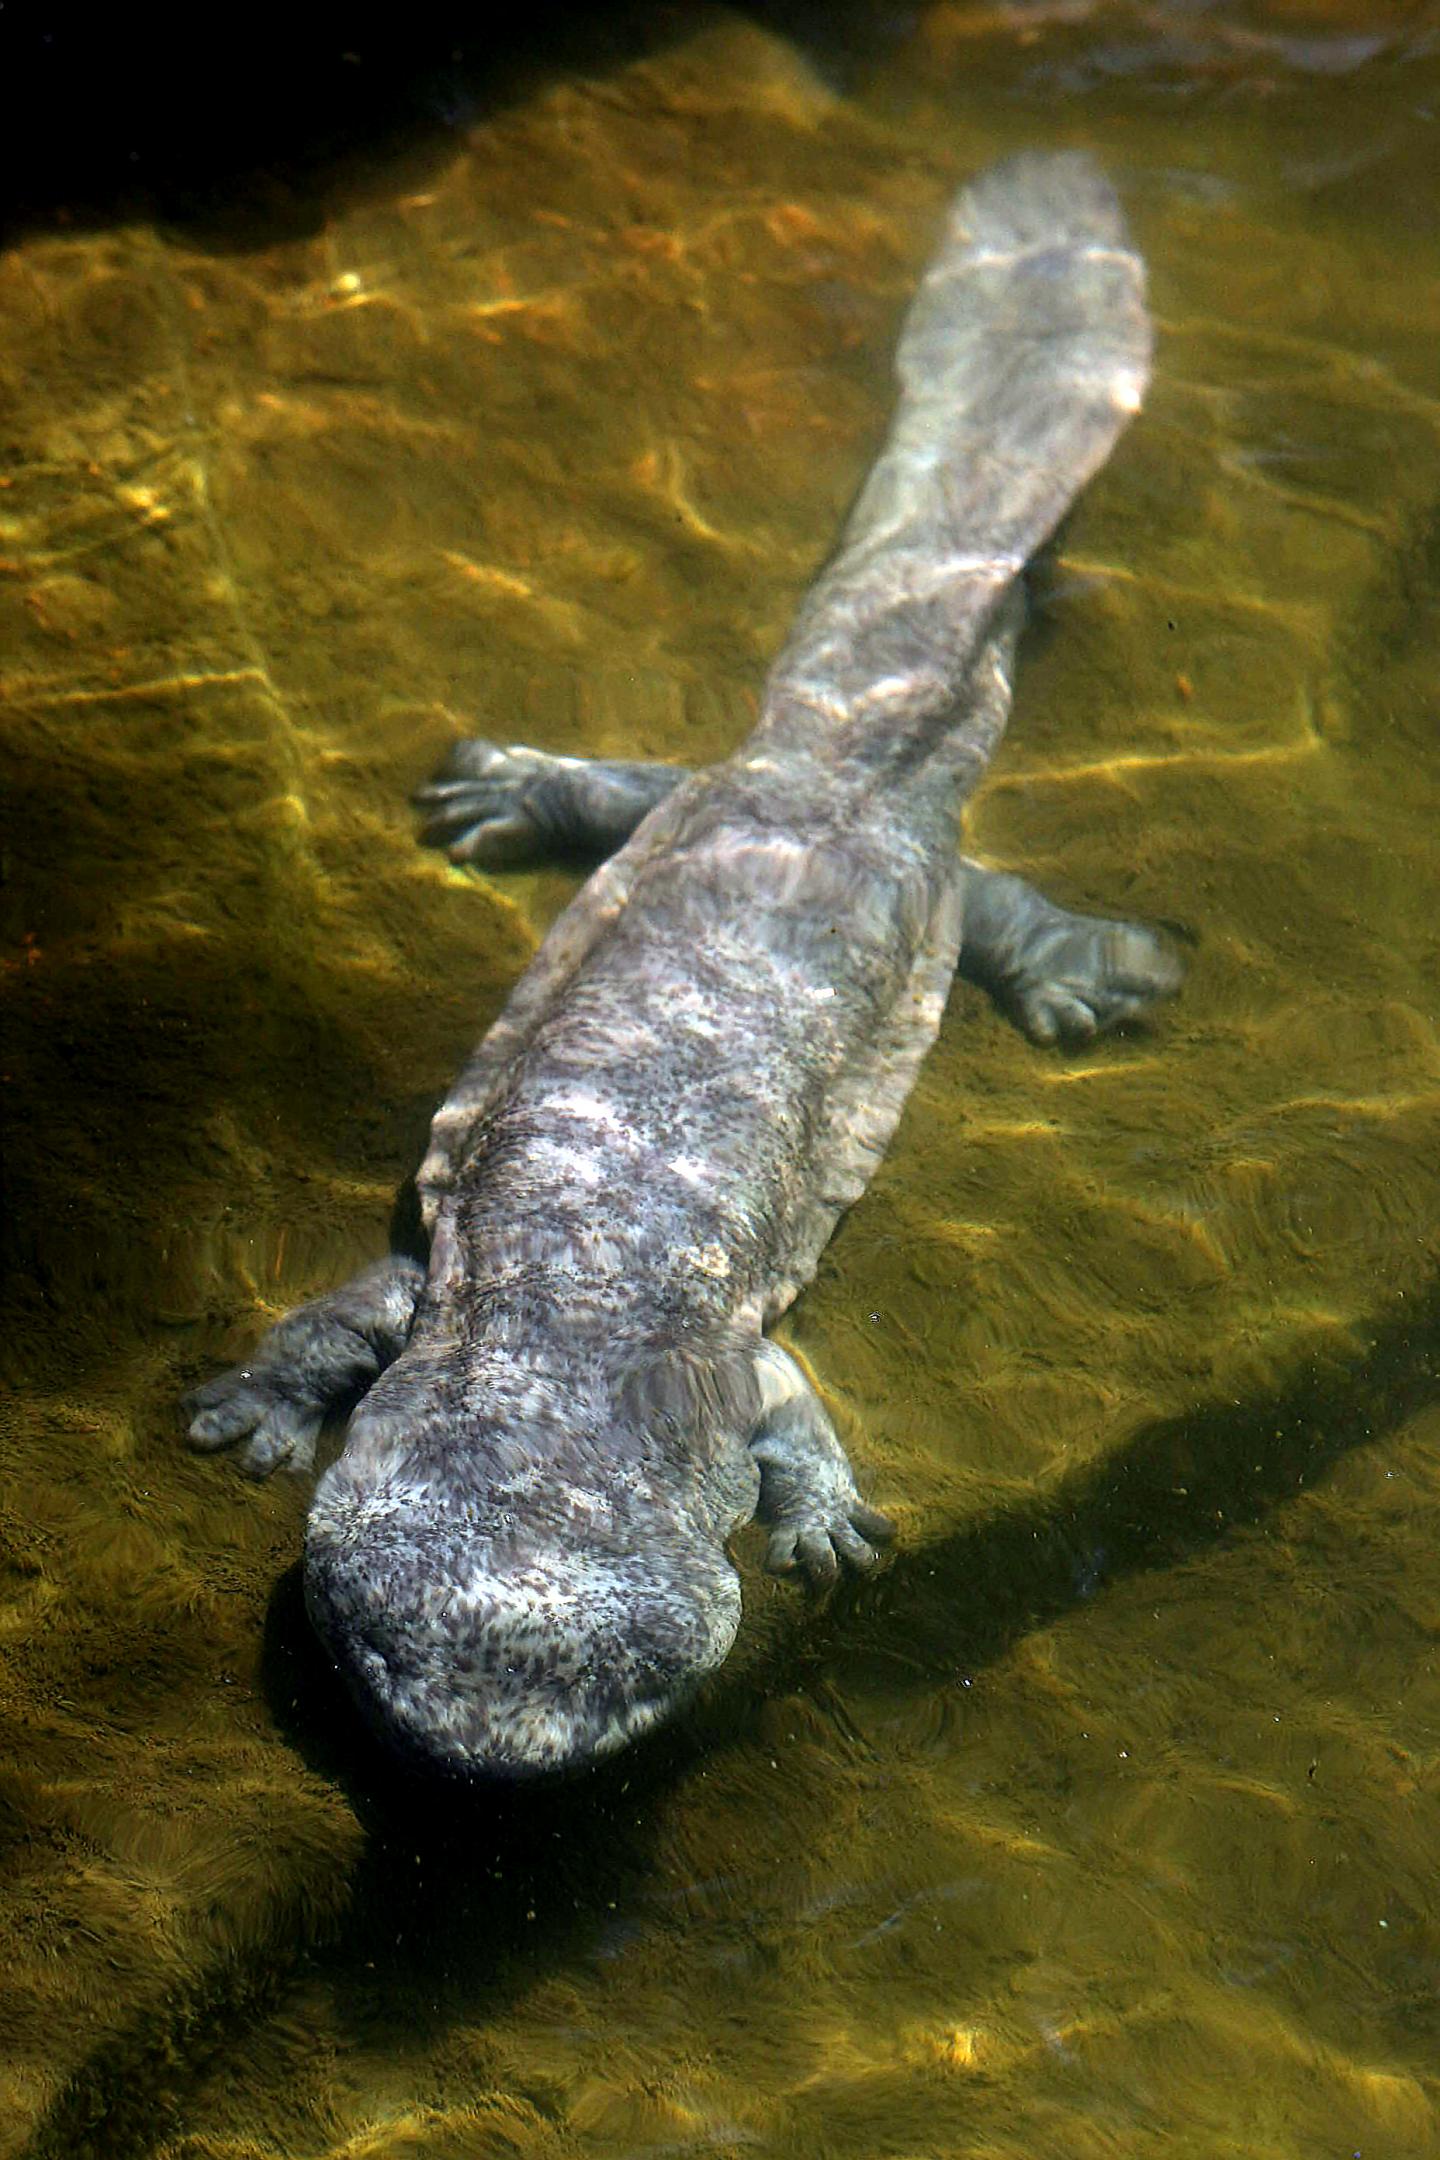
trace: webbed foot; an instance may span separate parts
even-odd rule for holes
[[[1048,937],[1036,941],[1023,966],[1004,988],[1003,1001],[1025,1033],[1037,1044],[1085,1041],[1143,1013],[1154,1003],[1178,992],[1184,972],[1178,957],[1156,932],[1141,924],[1067,915]]]
[[[268,1330],[250,1358],[191,1391],[183,1401],[191,1444],[203,1451],[232,1449],[242,1470],[260,1480],[285,1463],[300,1472],[313,1467],[317,1442],[326,1419],[349,1407],[399,1353],[409,1335],[424,1272],[413,1260],[394,1255],[370,1268],[337,1291],[305,1305]]]
[[[803,1572],[816,1588],[835,1581],[842,1562],[859,1572],[871,1568],[880,1557],[880,1549],[894,1537],[894,1524],[885,1516],[867,1505],[852,1485],[848,1491],[821,1496],[811,1489],[779,1504],[781,1510],[772,1522],[765,1560],[766,1571],[779,1575]],[[764,1475],[772,1477],[777,1468],[774,1459],[757,1450]]]
[[[1032,1041],[1041,1044],[1086,1041],[1144,1013],[1153,1004],[1176,993],[1183,979],[1183,964],[1167,940],[1146,925],[1079,914],[1060,907],[1017,876],[973,867],[967,880],[965,930],[960,972],[985,987]]]
[[[758,1516],[771,1530],[765,1564],[775,1574],[803,1572],[816,1587],[835,1581],[842,1563],[861,1571],[873,1566],[894,1532],[890,1520],[861,1499],[846,1455],[821,1402],[798,1365],[774,1343],[765,1344],[765,1367],[771,1406],[749,1446],[762,1475]]]
[[[457,742],[435,775],[411,797],[422,816],[421,837],[426,844],[444,848],[452,861],[500,868],[549,853],[607,854],[624,842],[644,815],[684,777],[682,769],[659,764],[575,759],[516,745],[503,747],[479,739]]]
[[[546,823],[534,814],[539,791],[568,761],[520,745],[507,748],[479,739],[458,741],[431,779],[416,789],[410,799],[422,815],[421,838],[426,845],[444,848],[453,862],[503,866],[531,857],[545,847]]]
[[[182,1404],[192,1445],[203,1452],[233,1448],[238,1465],[251,1477],[263,1480],[284,1463],[301,1472],[313,1467],[317,1440],[326,1417],[326,1404],[309,1397],[289,1366],[262,1364],[258,1355],[250,1364],[232,1367],[186,1395]]]

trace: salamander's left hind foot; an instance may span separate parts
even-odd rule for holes
[[[1041,1044],[1084,1041],[1137,1017],[1180,989],[1184,969],[1178,954],[1159,933],[1143,924],[1088,916],[1063,909],[1016,876],[990,871],[974,873],[967,882],[963,974],[984,986],[1031,1040]]]

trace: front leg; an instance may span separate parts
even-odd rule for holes
[[[265,1477],[285,1461],[301,1471],[313,1466],[316,1442],[325,1420],[352,1406],[407,1344],[425,1274],[415,1261],[394,1254],[335,1291],[301,1307],[266,1332],[250,1358],[192,1391],[184,1400],[192,1445],[207,1451],[234,1448],[240,1465],[253,1477]]]
[[[451,860],[499,867],[543,855],[572,854],[601,859],[622,846],[648,811],[665,798],[687,774],[685,768],[657,763],[589,760],[552,755],[523,746],[500,747],[481,739],[458,742],[435,774],[412,798],[422,815],[421,838],[428,845],[445,848]]]
[[[797,1363],[774,1343],[765,1342],[760,1375],[764,1404],[762,1419],[749,1445],[761,1472],[761,1488],[756,1517],[771,1530],[765,1566],[777,1575],[802,1569],[816,1585],[834,1581],[842,1560],[858,1570],[872,1566],[878,1556],[876,1549],[894,1535],[891,1522],[861,1499],[847,1456],[820,1399]]]

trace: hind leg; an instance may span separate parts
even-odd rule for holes
[[[987,991],[1014,1022],[1037,1044],[1086,1040],[1136,1016],[1179,989],[1183,972],[1178,956],[1159,934],[1143,924],[1086,916],[1062,908],[1019,877],[967,862],[963,942],[958,972]]]
[[[556,756],[518,745],[502,748],[481,739],[458,742],[438,771],[411,798],[422,815],[421,838],[428,845],[446,848],[451,860],[496,867],[544,855],[571,854],[603,858],[621,846],[648,812],[687,776],[684,768],[655,763],[587,760]]]
[[[1085,916],[1060,908],[1021,878],[966,861],[964,938],[957,972],[981,988],[1037,1043],[1085,1040],[1135,1016],[1178,989],[1182,972],[1176,956],[1155,932],[1142,925]],[[473,739],[457,744],[434,777],[415,792],[424,843],[446,848],[452,860],[496,867],[556,852],[602,858],[624,844],[646,813],[687,776],[685,768],[658,763],[584,760]]]

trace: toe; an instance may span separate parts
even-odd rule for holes
[[[793,1572],[797,1564],[798,1533],[793,1525],[781,1525],[772,1532],[768,1542],[765,1564],[767,1571],[776,1575],[785,1575]]]
[[[303,1469],[313,1460],[318,1420],[277,1406],[257,1427],[252,1436],[239,1451],[237,1459],[247,1475],[258,1480],[265,1479],[284,1463]]]
[[[1123,923],[1112,926],[1107,938],[1104,965],[1105,983],[1114,993],[1142,1001],[1174,994],[1181,985],[1183,966],[1176,952],[1155,932],[1140,924]]]
[[[487,818],[472,826],[450,844],[447,850],[450,860],[458,864],[479,864],[498,866],[515,862],[533,853],[535,846],[535,829],[527,818],[514,814]]]
[[[842,1525],[832,1532],[831,1537],[833,1549],[840,1559],[857,1571],[867,1570],[875,1564],[878,1556],[871,1544],[848,1525]]]
[[[839,1563],[831,1533],[827,1530],[810,1528],[802,1532],[799,1541],[799,1556],[809,1580],[816,1586],[824,1586],[833,1582],[839,1573]]]
[[[204,1450],[218,1449],[234,1442],[254,1427],[263,1410],[261,1399],[246,1388],[236,1386],[232,1378],[223,1378],[186,1397],[184,1410],[195,1412],[189,1424],[188,1435],[193,1445]]]
[[[1060,1041],[1075,1042],[1091,1039],[1097,1031],[1097,1017],[1090,1003],[1076,991],[1061,983],[1049,983],[1022,992],[1019,1002],[1021,1023],[1029,1039],[1039,1045],[1048,1046]]]

